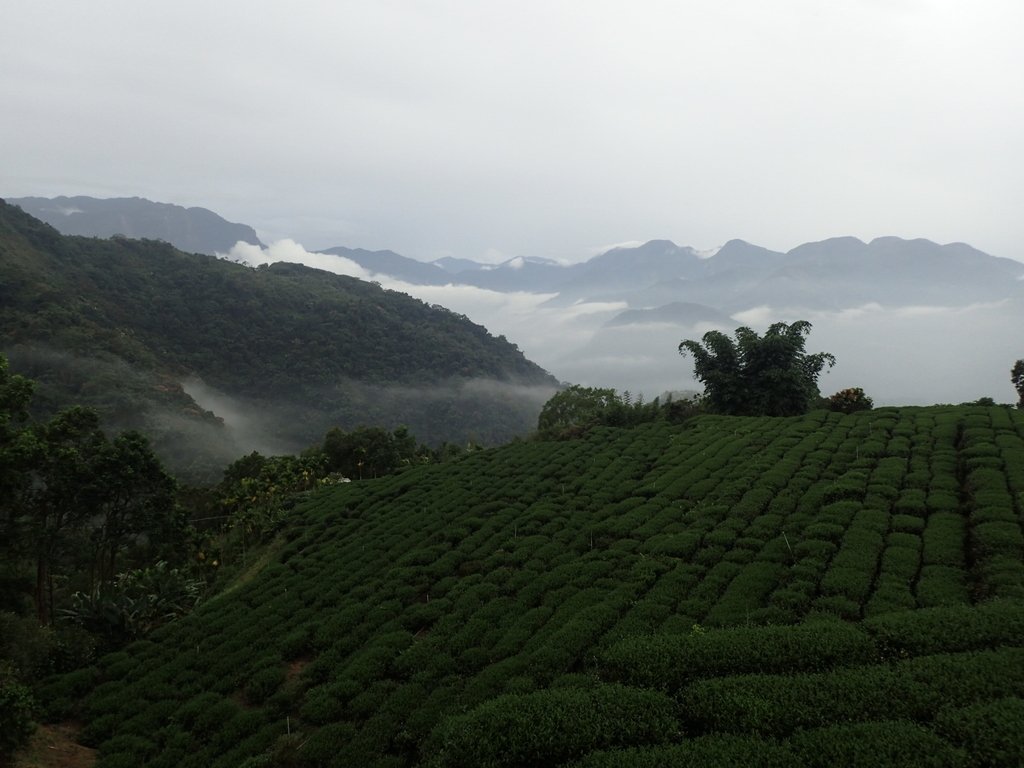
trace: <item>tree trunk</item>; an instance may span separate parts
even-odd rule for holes
[[[38,620],[41,625],[49,625],[49,603],[47,595],[47,587],[50,583],[48,560],[45,555],[41,554],[37,556],[37,573],[34,597]]]

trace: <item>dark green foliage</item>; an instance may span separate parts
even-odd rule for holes
[[[929,565],[925,564],[921,569],[916,588],[917,599],[919,607],[929,607],[967,604],[971,601],[966,575],[962,569],[943,565]]]
[[[321,448],[327,471],[341,474],[346,477],[356,479],[377,477],[394,472],[417,461],[417,442],[405,426],[390,432],[378,427],[372,428],[362,427],[347,434],[338,428],[333,428],[327,432]]]
[[[793,752],[798,739],[829,746],[877,738],[895,765],[902,759],[898,743],[924,745],[939,757],[966,751],[966,738],[938,728],[942,713],[1021,695],[1020,601],[981,599],[1010,586],[1012,559],[994,538],[984,561],[975,556],[973,528],[1010,522],[992,511],[1006,506],[978,493],[1021,493],[1023,413],[974,407],[894,408],[845,415],[821,410],[792,419],[703,416],[678,425],[659,419],[627,430],[596,426],[572,441],[530,441],[471,453],[451,464],[415,466],[370,482],[343,484],[308,494],[288,513],[278,536],[229,590],[101,663],[73,689],[84,702],[78,713],[100,745],[118,732],[152,741],[159,765],[244,765],[249,758],[276,765],[444,765],[449,744],[452,763],[534,761],[636,760],[641,764],[730,764],[755,751],[768,764],[804,765],[816,757]],[[643,686],[615,699],[651,693],[661,704],[639,706],[645,717],[667,702],[669,723],[638,742],[613,724],[594,737],[587,722],[605,709],[565,703],[624,682]],[[951,494],[956,506],[929,509],[932,494]],[[579,728],[570,727],[549,710],[581,713]],[[966,466],[972,459],[998,458],[1003,468]]]
[[[80,704],[83,697],[91,692],[96,683],[97,671],[94,667],[88,667],[43,679],[36,689],[40,704],[41,714],[49,721],[62,719],[70,715]]]
[[[0,762],[4,762],[14,751],[26,743],[34,731],[33,713],[35,703],[28,687],[19,682],[12,669],[0,662]]]
[[[37,460],[38,452],[33,435],[25,426],[35,384],[25,377],[10,374],[7,358],[0,354],[0,537],[10,542],[19,532],[14,524],[18,508],[17,500],[26,494],[31,484],[31,476],[29,472]],[[22,607],[20,597],[17,593],[18,574],[9,570],[8,558],[4,558],[4,568],[0,575],[1,597],[0,610],[18,610]]]
[[[603,389],[572,385],[560,391],[545,403],[538,418],[538,429],[543,433],[552,433],[572,427],[583,427],[592,426],[600,422],[603,415],[617,405],[622,405],[622,401],[614,389]]]
[[[806,337],[812,328],[808,321],[797,321],[791,324],[774,323],[762,338],[749,328],[741,327],[735,331],[736,342],[720,331],[707,331],[700,343],[686,339],[679,344],[679,353],[694,357],[694,377],[704,383],[707,402],[711,410],[719,413],[743,415],[789,416],[805,413],[818,398],[817,379],[825,365],[832,367],[836,359],[829,353],[806,354],[804,350]]]
[[[79,592],[72,595],[69,607],[60,610],[63,618],[82,627],[101,640],[107,648],[117,648],[132,640],[145,636],[161,625],[191,611],[200,598],[205,585],[178,569],[170,568],[164,560],[151,567],[119,573],[111,583],[102,585],[89,594]]]
[[[873,400],[865,394],[862,388],[858,387],[854,388],[848,388],[837,392],[828,398],[828,406],[830,410],[845,413],[851,413],[863,410],[869,410],[873,408]]]
[[[181,253],[165,243],[143,240],[67,237],[0,200],[0,326],[6,330],[0,347],[16,368],[40,382],[41,403],[51,412],[74,401],[96,408],[118,429],[137,429],[152,435],[159,454],[177,471],[207,479],[240,451],[216,416],[200,407],[186,392],[182,372],[190,372],[215,391],[233,397],[253,425],[288,451],[314,444],[330,426],[384,425],[390,430],[403,423],[428,443],[499,442],[529,431],[535,423],[540,401],[503,384],[537,385],[543,395],[558,384],[503,337],[496,338],[464,316],[365,281],[285,263],[253,269],[215,257]]]
[[[618,642],[602,654],[601,661],[610,676],[630,684],[674,691],[697,679],[755,672],[823,671],[843,666],[869,663],[877,658],[877,651],[871,637],[856,626],[834,621],[820,621],[811,624],[795,626],[719,629],[694,632],[684,636],[655,635],[627,638]]]
[[[694,401],[669,402],[662,406],[657,398],[648,404],[640,397],[634,400],[628,391],[620,394],[613,389],[584,387],[577,385],[572,385],[560,391],[545,403],[538,418],[538,435],[542,438],[576,438],[595,426],[625,427],[664,418],[674,423],[679,423],[696,414],[700,409]]]
[[[249,678],[245,685],[244,691],[247,702],[254,704],[261,704],[274,693],[275,693],[285,680],[286,674],[285,670],[280,664],[272,664],[254,672]]]
[[[350,725],[343,723],[322,726],[316,730],[302,741],[298,751],[301,760],[307,765],[319,765],[328,766],[337,764],[336,760],[348,744],[352,742],[356,734],[355,729]]]
[[[645,748],[636,748],[593,752],[580,761],[571,764],[573,768],[792,768],[797,765],[794,753],[785,745],[756,737],[726,734],[687,739],[678,744]]]
[[[1011,382],[1018,393],[1019,399],[1017,406],[1019,408],[1024,408],[1024,359],[1015,362],[1011,369]]]
[[[907,721],[887,721],[837,725],[798,733],[789,741],[798,763],[809,768],[833,768],[840,765],[846,768],[875,768],[882,765],[891,768],[959,768],[967,765],[965,754],[920,725]]]
[[[755,733],[774,738],[787,737],[798,729],[820,727],[831,723],[894,719],[931,720],[944,704],[967,705],[997,697],[1024,695],[1024,649],[1014,648],[995,651],[929,656],[885,666],[842,669],[830,673],[800,674],[788,676],[752,675],[723,678],[693,683],[682,693],[683,709],[690,719],[690,726],[700,730],[716,727],[739,733]]]
[[[174,498],[175,482],[164,470],[143,435],[129,431],[108,439],[95,412],[78,406],[66,408],[47,421],[23,424],[32,388],[24,380],[8,376],[6,358],[0,357],[0,486],[4,492],[0,506],[0,551],[6,572],[21,576],[22,589],[30,586],[38,624],[51,625],[60,599],[68,599],[63,587],[68,581],[97,595],[111,587],[118,572],[134,564],[153,562],[158,557],[181,557],[187,532]],[[27,603],[27,594],[8,594],[5,602],[21,611]],[[33,675],[37,670],[21,669],[22,675]],[[119,632],[113,643],[125,640]]]
[[[961,746],[969,757],[967,765],[980,768],[1000,768],[1007,766],[1024,765],[1024,697],[1009,697],[960,708],[950,708],[942,710],[936,719],[936,729],[950,741]]]
[[[1024,603],[1007,601],[993,601],[976,606],[954,606],[929,608],[877,617],[865,621],[864,627],[875,639],[880,649],[888,656],[921,655],[982,649],[1017,644],[1024,635]]]
[[[553,765],[580,756],[592,750],[618,746],[633,746],[671,740],[678,732],[674,702],[661,694],[615,685],[586,689],[554,689],[531,694],[502,696],[486,703],[468,713],[446,721],[432,737],[429,747],[432,754],[430,765],[471,768]]]

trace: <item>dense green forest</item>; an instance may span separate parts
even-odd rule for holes
[[[332,427],[382,426],[391,429],[404,424],[428,444],[478,442],[493,445],[531,431],[542,403],[554,390],[555,380],[529,360],[512,344],[461,316],[371,283],[287,263],[254,269],[208,256],[183,253],[159,241],[68,237],[0,200],[0,352],[8,356],[13,370],[40,382],[35,408],[49,414],[70,403],[96,407],[112,429],[139,429],[151,437],[157,451],[181,477],[214,481],[227,463],[254,448],[272,452],[296,452],[316,442]],[[228,401],[224,414],[198,404],[188,383],[193,380],[212,391],[218,403]],[[224,425],[228,409],[237,423]]]
[[[232,584],[189,614],[81,670],[49,678],[36,692],[48,719],[83,721],[82,741],[99,748],[99,766],[588,766],[1006,766],[1024,762],[1024,412],[1003,407],[937,406],[830,412],[783,418],[706,415],[676,419],[668,407],[630,427],[594,426],[571,439],[525,441],[380,478],[323,488],[296,505]]]

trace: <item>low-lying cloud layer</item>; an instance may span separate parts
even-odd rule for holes
[[[735,325],[719,329],[731,333],[738,325],[747,325],[762,333],[771,322],[807,319],[814,325],[806,344],[809,352],[828,351],[837,356],[837,366],[822,375],[819,387],[825,395],[853,385],[863,387],[879,405],[918,405],[966,401],[989,395],[1001,403],[1017,399],[1009,380],[1009,368],[1023,353],[1014,330],[1024,326],[1024,303],[1008,301],[960,306],[885,306],[870,304],[826,312],[794,307],[758,306],[734,314]],[[418,286],[370,273],[346,258],[309,252],[293,241],[282,241],[264,249],[240,243],[228,257],[250,265],[279,261],[296,261],[327,271],[373,280],[388,288],[449,308],[517,344],[525,354],[561,380],[591,386],[609,386],[653,397],[665,391],[700,388],[692,377],[692,363],[676,352],[681,339],[698,339],[713,326],[654,323],[604,327],[606,322],[627,307],[622,302],[588,302],[560,308],[547,303],[553,294],[504,293],[462,285]]]

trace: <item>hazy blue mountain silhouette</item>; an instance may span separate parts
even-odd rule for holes
[[[239,241],[262,246],[254,229],[248,225],[229,222],[210,210],[198,207],[187,208],[171,204],[155,202],[140,197],[101,199],[86,196],[52,198],[34,197],[10,198],[6,202],[19,206],[27,213],[49,224],[63,234],[107,238],[118,234],[132,238],[162,240],[184,252],[209,254],[226,253]]]

